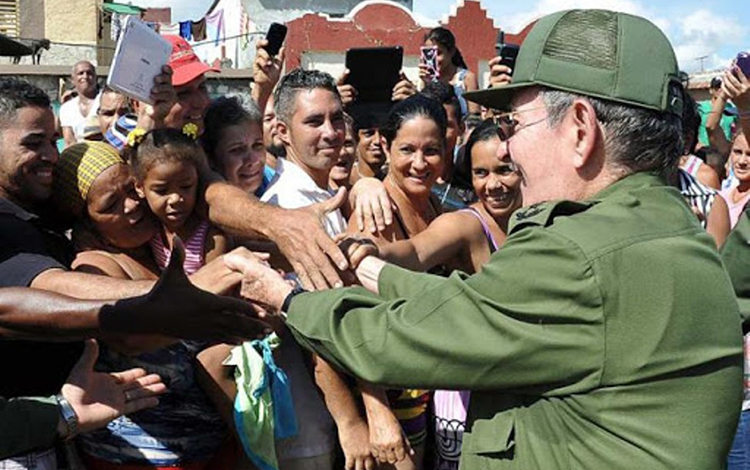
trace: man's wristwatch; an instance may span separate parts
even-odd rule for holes
[[[55,398],[58,404],[59,410],[64,422],[65,422],[67,431],[62,435],[58,436],[63,440],[71,439],[77,435],[78,427],[78,418],[75,411],[65,397],[60,393],[55,396]]]
[[[296,295],[307,292],[309,292],[300,285],[296,285],[290,293],[286,297],[283,302],[282,306],[279,313],[285,320],[292,300]]]

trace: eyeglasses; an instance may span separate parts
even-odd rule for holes
[[[533,122],[520,125],[516,117],[520,114],[536,110],[545,109],[545,107],[535,107],[522,110],[503,113],[493,116],[494,121],[501,131],[500,136],[502,140],[508,140],[511,138],[521,130],[532,126],[547,120],[547,116]]]

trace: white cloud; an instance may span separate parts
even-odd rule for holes
[[[701,9],[690,14],[680,21],[680,29],[675,35],[674,46],[680,67],[689,72],[699,71],[702,66],[704,70],[709,70],[726,67],[731,59],[720,56],[719,50],[728,46],[735,46],[739,51],[748,30],[733,18],[720,16],[706,9]]]
[[[603,6],[601,0],[540,0],[533,8],[528,11],[515,14],[503,18],[503,27],[510,32],[519,32],[532,21],[548,14],[558,11],[577,8],[592,9],[601,9]],[[670,25],[670,21],[655,14],[635,0],[607,0],[605,9],[637,15],[647,18],[653,22],[663,30],[666,30]]]
[[[665,12],[655,10],[640,0],[607,0],[605,8],[645,17],[658,26],[669,38],[675,50],[676,56],[682,69],[689,72],[699,71],[702,67],[706,70],[726,67],[729,62],[725,48],[729,46],[739,50],[750,28],[746,27],[733,17],[722,16],[707,9],[701,9],[694,11],[686,10],[683,15],[667,17]],[[603,8],[602,0],[540,0],[526,11],[507,16],[502,21],[506,31],[519,32],[532,21],[540,17],[557,11],[574,8]]]

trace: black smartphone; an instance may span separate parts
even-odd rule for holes
[[[746,78],[750,78],[750,54],[743,52],[739,52],[735,60],[735,63],[745,76]]]
[[[497,55],[502,58],[500,64],[505,65],[514,70],[516,60],[520,47],[514,44],[505,43],[505,35],[503,31],[500,31],[497,37],[495,47]]]
[[[398,46],[394,47],[358,48],[347,49],[345,65],[349,72],[347,83],[352,85],[357,91],[357,103],[390,103],[393,89],[398,82],[403,60],[403,47]]]
[[[264,48],[268,53],[272,57],[276,56],[281,48],[285,39],[287,32],[287,28],[285,25],[278,23],[272,23],[270,26],[266,36],[268,43]]]

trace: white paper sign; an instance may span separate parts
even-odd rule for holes
[[[154,83],[154,79],[168,62],[172,51],[172,44],[139,19],[131,16],[127,21],[118,41],[107,81],[108,85],[112,88],[140,101],[153,104],[150,98],[150,93]]]

